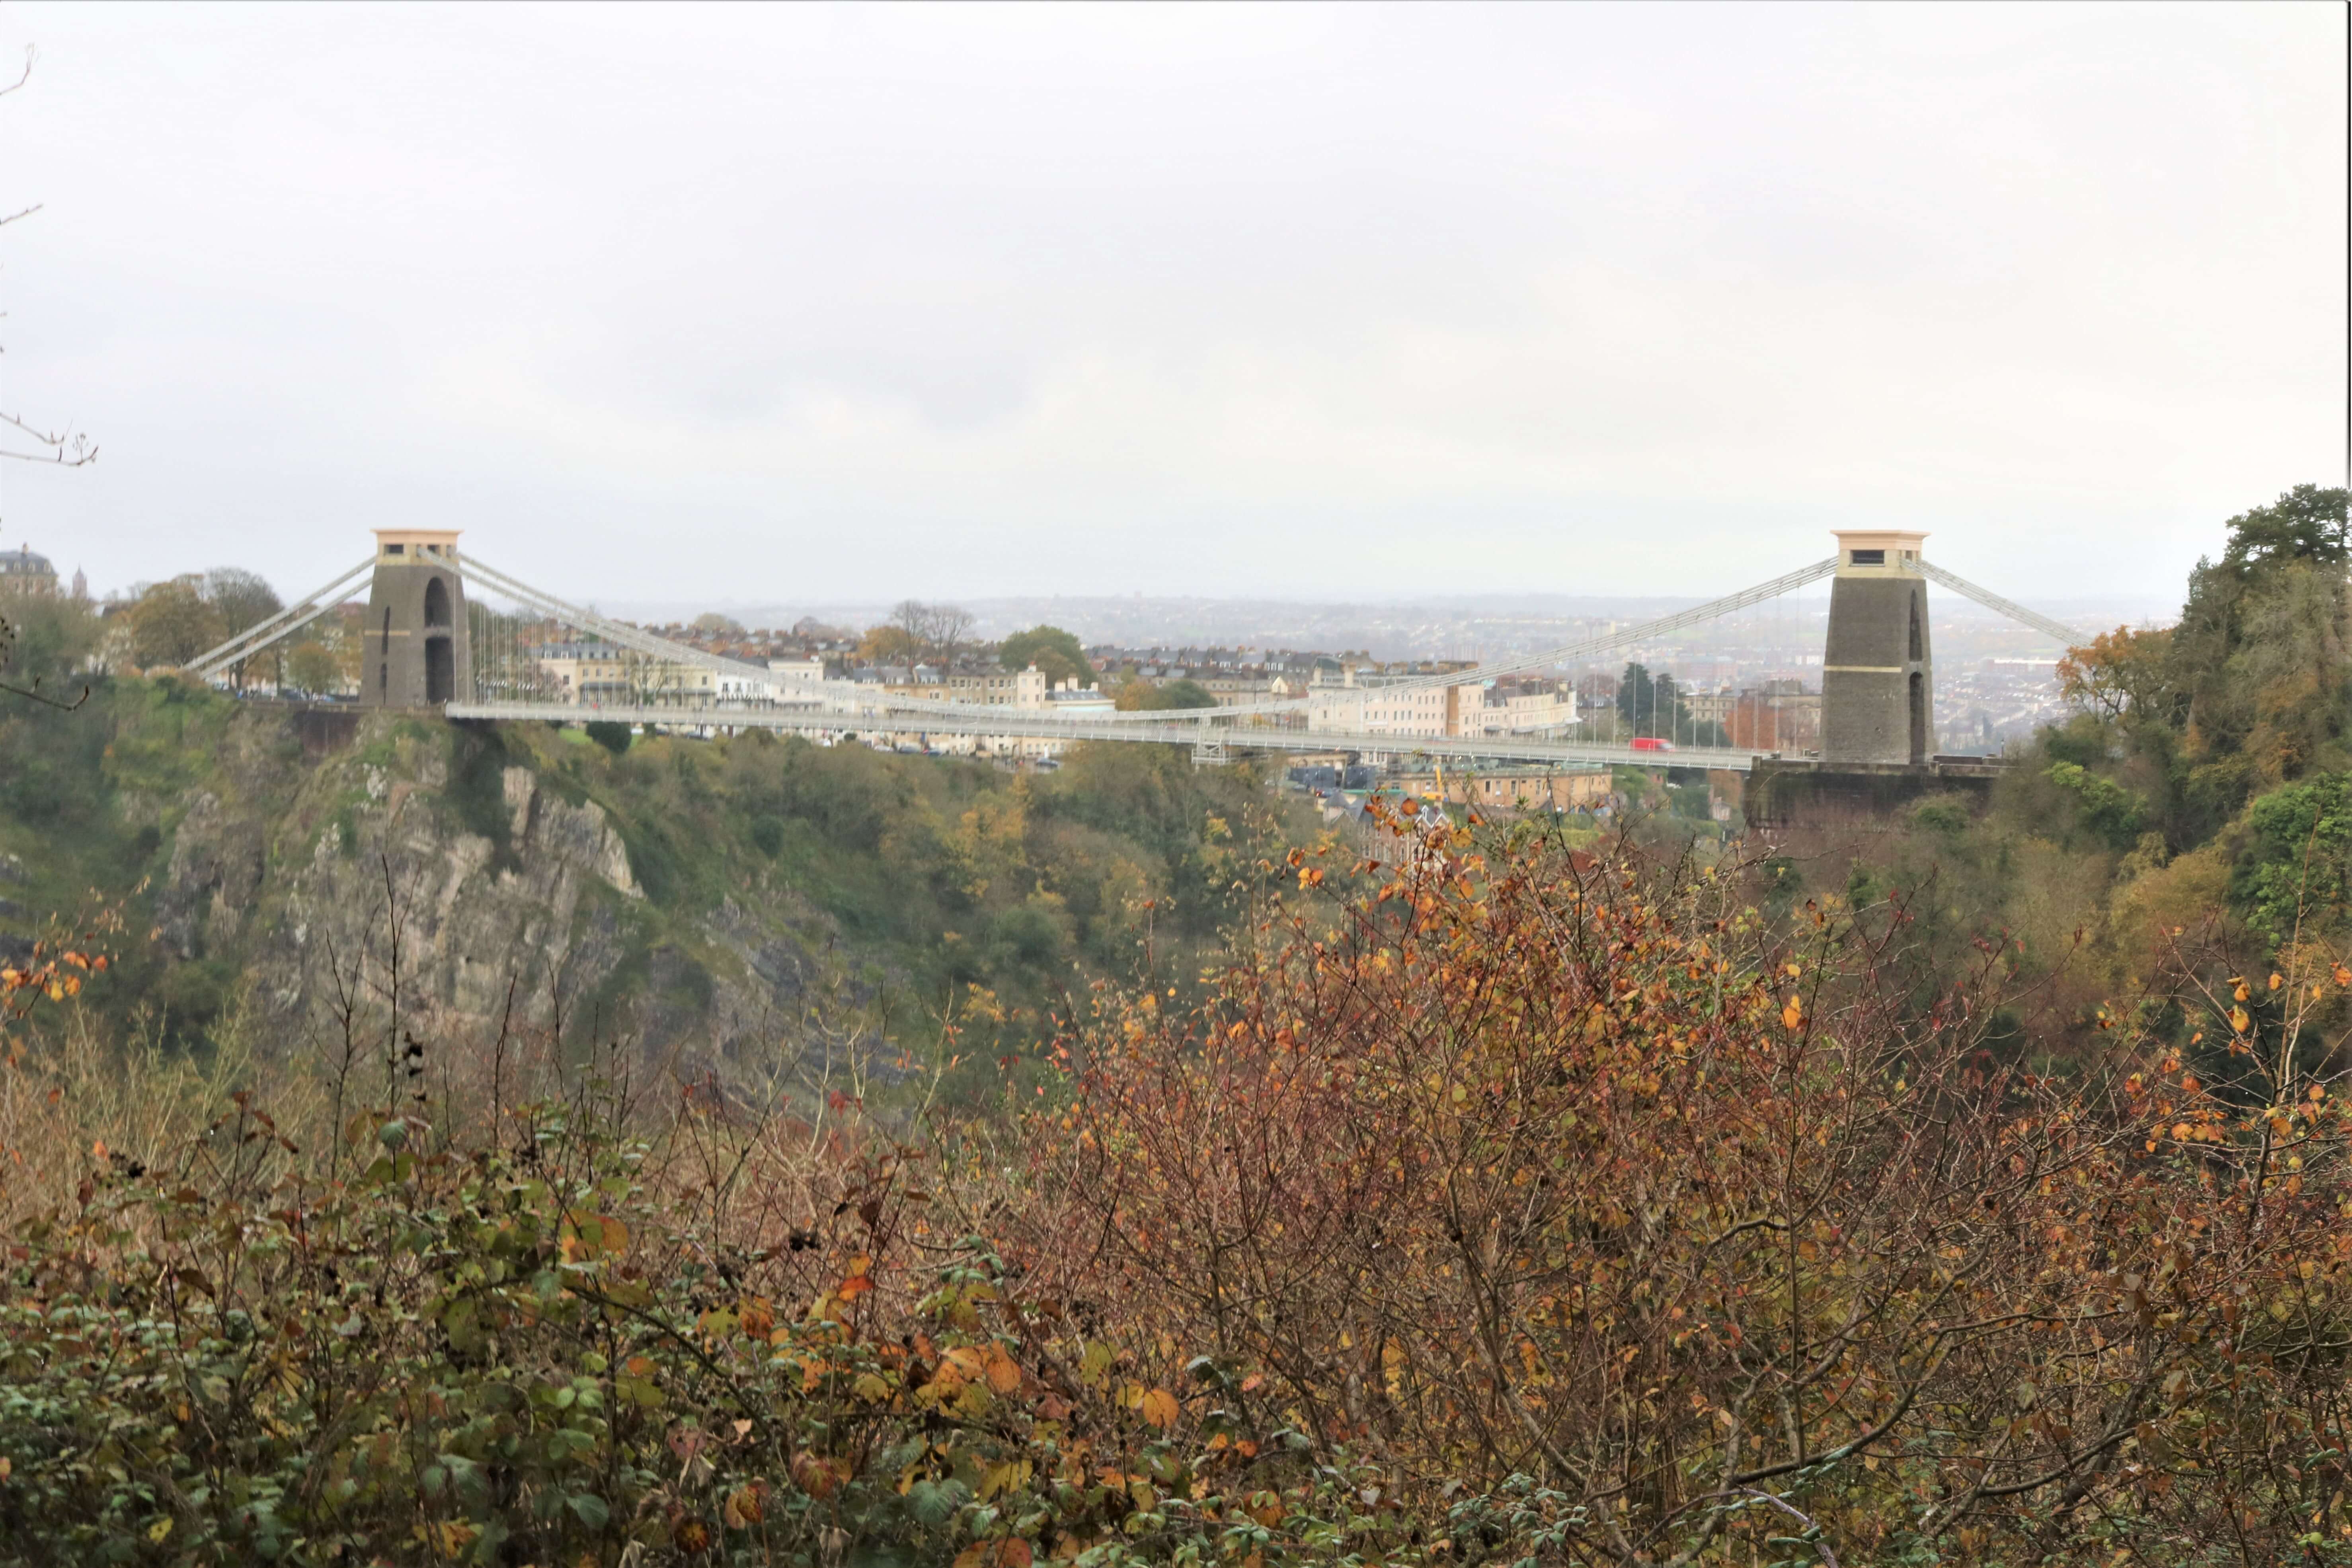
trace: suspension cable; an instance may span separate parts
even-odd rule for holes
[[[184,668],[185,673],[206,680],[226,666],[247,658],[308,625],[335,604],[334,595],[373,567],[373,555],[341,574],[328,583],[255,625],[241,631],[188,662]]]
[[[1915,563],[1923,575],[2010,618],[2057,639],[2063,647],[2070,648],[2088,643],[2092,638],[2077,629],[2033,611],[1980,587],[1922,559]]]

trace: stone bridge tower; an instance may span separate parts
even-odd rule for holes
[[[362,642],[362,704],[371,708],[412,708],[469,700],[473,696],[468,625],[462,579],[457,568],[458,531],[410,529],[376,529],[376,557]]]
[[[1844,764],[1927,765],[1934,743],[1933,686],[1926,583],[1917,567],[1924,533],[1905,531],[1838,531],[1839,559],[1832,584],[1822,679],[1822,762],[1826,768]]]

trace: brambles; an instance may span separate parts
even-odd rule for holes
[[[242,1091],[184,1146],[76,1153],[61,1203],[13,1226],[0,1322],[0,1563],[501,1562],[1082,1564],[1953,1563],[2345,1561],[2346,1109],[2330,1079],[2352,958],[2311,942],[2200,993],[2198,954],[2172,1002],[2233,1068],[2226,1097],[2118,1008],[2102,1061],[2053,1073],[1988,1046],[2011,1005],[1999,952],[1922,991],[1900,897],[1864,920],[1807,905],[1775,925],[1749,907],[1748,868],[1591,853],[1523,825],[1507,838],[1450,825],[1396,830],[1365,860],[1303,849],[1236,873],[1283,889],[1198,1003],[1156,977],[1076,1020],[1061,1045],[1068,1076],[1021,1121],[889,1130],[839,1091],[800,1119],[752,1116],[698,1082],[658,1107],[614,1077],[518,1108],[399,1065],[445,1049],[404,1032],[387,1100],[283,1126]]]
[[[1985,1044],[2003,1007],[1997,952],[1918,1003],[1901,967],[1907,913],[1868,928],[1817,909],[1785,940],[1764,927],[1731,876],[1595,859],[1537,842],[1503,853],[1456,828],[1402,839],[1270,923],[1282,946],[1232,971],[1215,1002],[1179,1014],[1150,995],[1110,1005],[1072,1042],[1079,1078],[1069,1107],[1041,1118],[1040,1184],[1060,1201],[1034,1233],[1035,1270],[1256,1375],[1255,1406],[1282,1410],[1321,1439],[1382,1455],[1412,1508],[1531,1486],[1562,1500],[1551,1530],[1563,1561],[1743,1562],[1800,1513],[1848,1562],[1944,1551],[1965,1562],[2103,1549],[2185,1563],[2252,1538],[2285,1548],[2338,1504],[2346,1247],[2336,1236],[2346,1110],[2287,1050],[2255,1068],[2261,1108],[2240,1111],[2211,1097],[2172,1052],[2124,1047],[2104,1065],[2052,1078],[1998,1064]],[[2272,988],[2315,1011],[2342,998],[2311,964]]]

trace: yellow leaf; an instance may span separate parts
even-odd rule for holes
[[[1145,1420],[1153,1426],[1164,1430],[1173,1425],[1179,1413],[1179,1403],[1172,1394],[1163,1389],[1155,1388],[1144,1395],[1139,1408]]]
[[[1791,998],[1781,1012],[1781,1018],[1785,1026],[1792,1031],[1801,1027],[1803,1020],[1801,1003],[1797,999]]]
[[[991,1468],[984,1473],[976,1494],[983,1501],[1003,1493],[1016,1491],[1027,1484],[1033,1472],[1031,1461],[1023,1459]]]
[[[2250,1016],[2242,1006],[2231,1008],[2230,1018],[2233,1030],[2240,1034],[2244,1034],[2249,1030],[2251,1023]]]
[[[173,1521],[172,1517],[164,1516],[149,1528],[146,1533],[151,1542],[159,1543],[168,1537],[173,1528]]]

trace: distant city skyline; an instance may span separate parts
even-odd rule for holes
[[[298,594],[362,553],[371,525],[457,526],[480,556],[577,598],[706,605],[1133,594],[1363,601],[1519,589],[1706,598],[1822,556],[1834,526],[1923,527],[1941,564],[2031,603],[2060,585],[2162,605],[2233,515],[2302,482],[2341,483],[2346,428],[2346,13],[2340,6],[2208,5],[1073,7],[68,7],[34,1],[0,9],[0,50],[38,47],[30,82],[0,102],[7,207],[41,209],[0,232],[0,409],[95,437],[100,461],[72,472],[0,463],[0,531],[107,588],[233,563]]]

